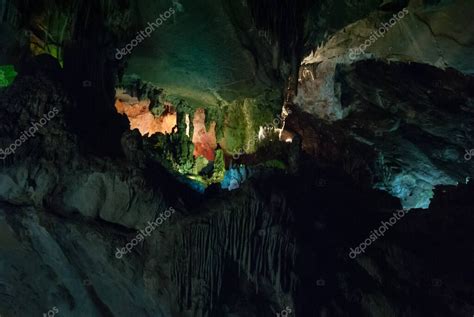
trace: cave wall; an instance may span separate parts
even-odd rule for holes
[[[331,61],[339,63],[350,63],[356,60],[375,58],[387,60],[426,63],[444,69],[450,67],[469,74],[473,73],[470,57],[473,53],[472,36],[473,26],[471,21],[470,14],[474,10],[472,2],[459,0],[434,4],[421,3],[417,1],[412,1],[405,7],[398,7],[394,10],[389,11],[375,10],[363,18],[339,29],[331,35],[305,58],[304,64]],[[373,32],[383,28],[384,24],[389,26],[383,34],[374,38]],[[390,18],[401,12],[402,17],[391,26]],[[358,49],[367,39],[370,43],[361,53]]]

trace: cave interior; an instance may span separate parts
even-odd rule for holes
[[[474,109],[474,1],[470,0],[87,0],[0,0],[0,316],[108,316],[243,317],[289,316],[306,317],[378,317],[473,316],[474,308]]]

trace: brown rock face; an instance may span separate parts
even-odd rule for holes
[[[149,111],[150,100],[137,101],[130,97],[132,99],[126,100],[118,98],[116,99],[115,106],[118,113],[126,115],[130,122],[130,130],[138,129],[142,135],[146,135],[150,136],[157,133],[167,134],[171,134],[177,123],[177,115],[170,105],[168,107],[168,111],[160,117],[156,117]]]
[[[192,141],[194,145],[194,153],[193,153],[195,157],[203,156],[210,161],[214,160],[215,155],[214,150],[216,149],[217,145],[215,130],[216,123],[212,121],[210,125],[209,132],[206,128],[205,121],[205,113],[204,109],[200,108],[196,110],[193,120],[194,131]]]

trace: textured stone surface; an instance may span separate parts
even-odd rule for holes
[[[149,287],[137,269],[140,263],[136,254],[130,255],[119,262],[113,254],[117,241],[125,241],[124,237],[109,228],[98,225],[87,225],[83,222],[60,218],[31,207],[14,207],[3,204],[0,207],[0,220],[2,231],[0,242],[0,252],[2,259],[1,297],[0,312],[5,316],[30,316],[41,315],[56,306],[59,310],[59,315],[75,317],[84,316],[121,316],[125,315],[156,316],[170,316],[169,308],[161,304],[159,298],[152,294],[158,290]],[[22,306],[21,301],[29,304]]]
[[[327,62],[307,68],[308,76],[303,69],[300,94],[295,100],[303,112],[309,113],[324,121],[323,126],[332,131],[321,132],[318,125],[308,119],[288,117],[287,127],[299,132],[303,138],[303,149],[317,157],[340,164],[351,157],[362,162],[370,172],[377,187],[388,191],[402,200],[405,207],[427,207],[433,186],[441,184],[455,184],[466,181],[473,173],[473,165],[463,157],[467,150],[471,149],[474,143],[472,138],[474,126],[473,116],[473,78],[451,70],[445,72],[434,67],[416,64],[387,63],[369,61],[360,62],[350,66],[333,64],[330,68],[333,72],[327,72]],[[367,151],[373,155],[361,154]],[[366,149],[357,151],[353,148]]]
[[[349,63],[353,60],[373,58],[431,64],[440,68],[452,67],[462,72],[470,74],[474,73],[470,56],[474,54],[473,27],[471,16],[474,9],[474,4],[469,1],[452,1],[435,5],[422,4],[412,1],[406,8],[407,13],[400,19],[381,36],[377,36],[371,40],[371,35],[385,24],[389,23],[393,15],[404,11],[375,11],[366,17],[342,28],[330,36],[303,61],[307,64],[330,61],[336,61],[340,63]],[[366,41],[371,41],[363,54],[352,53]]]
[[[165,21],[153,34],[137,47],[129,57],[128,73],[139,75],[143,80],[154,83],[166,89],[171,94],[180,96],[196,106],[211,105],[217,106],[218,102],[226,101],[230,102],[239,97],[252,97],[262,93],[264,88],[268,88],[269,81],[264,69],[259,65],[253,50],[254,42],[261,41],[255,33],[253,38],[249,38],[234,23],[247,25],[250,30],[248,7],[244,6],[244,2],[237,1],[227,2],[218,2],[207,0],[197,3],[192,0],[179,0],[180,8],[173,16]],[[143,3],[138,9],[143,21],[153,21],[162,13],[169,8],[168,4],[158,3]]]
[[[142,135],[146,135],[150,136],[156,133],[168,134],[173,132],[173,130],[177,124],[176,112],[171,111],[167,112],[160,116],[155,116],[150,110],[150,100],[135,101],[128,103],[124,102],[117,98],[115,105],[118,113],[126,115],[130,122],[130,130],[138,129]],[[167,106],[171,108],[171,105]]]

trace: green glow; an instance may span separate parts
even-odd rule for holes
[[[199,174],[208,164],[209,163],[207,159],[202,156],[200,156],[196,158],[195,163],[193,170],[193,174],[195,175],[199,175]]]
[[[56,58],[61,66],[62,68],[63,66],[63,60],[62,51],[61,47],[58,46],[53,44],[48,44],[50,45],[47,45],[45,49],[46,49],[47,53]]]
[[[276,160],[270,160],[263,163],[263,166],[269,168],[277,169],[281,169],[283,170],[287,169],[287,168],[286,164],[279,160],[275,159]]]
[[[214,169],[212,177],[210,181],[212,183],[219,183],[224,180],[225,172],[225,167],[224,154],[222,150],[217,148],[214,163]]]
[[[0,67],[0,87],[6,87],[10,86],[12,82],[13,82],[17,75],[17,74],[14,69],[13,65],[3,65],[1,66]]]

